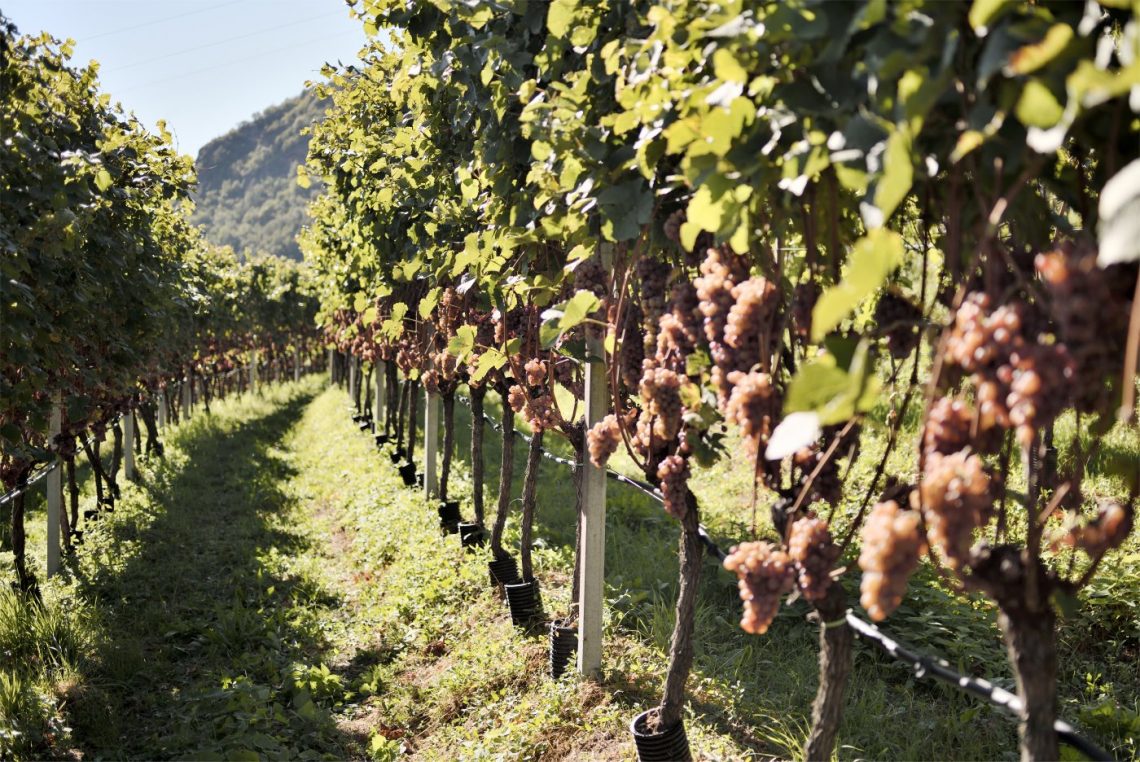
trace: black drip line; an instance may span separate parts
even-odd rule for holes
[[[846,613],[844,620],[857,636],[879,648],[892,658],[908,665],[917,678],[932,677],[984,700],[1016,718],[1021,714],[1023,707],[1021,700],[1013,693],[984,679],[965,676],[953,670],[945,660],[923,654],[910,648],[890,637],[874,624],[863,619],[849,609]],[[1115,758],[1096,744],[1078,733],[1074,726],[1058,718],[1054,723],[1054,729],[1059,739],[1097,762],[1114,762]],[[660,490],[650,484],[605,467],[606,476],[613,480],[633,487],[654,500],[664,503]],[[699,537],[709,553],[723,563],[728,554],[715,543],[704,525],[698,526]],[[554,455],[543,449],[542,456],[577,469],[580,464]],[[485,412],[483,417],[497,431],[502,432],[501,426]],[[532,439],[516,429],[514,433],[529,443]],[[462,402],[469,407],[469,399],[461,395],[457,395]]]

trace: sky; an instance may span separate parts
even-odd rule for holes
[[[351,18],[344,0],[0,0],[0,12],[15,23],[20,33],[48,32],[56,37],[76,40],[73,64],[82,65],[95,58],[100,64],[100,87],[152,129],[159,119],[165,119],[180,152],[194,155],[206,143],[268,107],[300,93],[306,81],[319,79],[323,63],[353,62],[366,39],[361,21]]]

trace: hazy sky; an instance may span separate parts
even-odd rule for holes
[[[165,118],[180,151],[196,156],[198,148],[265,108],[300,93],[306,80],[317,78],[324,62],[353,61],[366,39],[361,22],[350,17],[344,0],[0,0],[0,11],[16,24],[20,33],[48,32],[57,37],[76,39],[73,63],[85,64],[91,59],[99,60],[101,88],[149,126]]]

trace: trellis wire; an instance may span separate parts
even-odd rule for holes
[[[1014,694],[984,679],[965,676],[953,670],[945,660],[925,655],[913,650],[890,637],[875,625],[857,616],[851,609],[845,613],[845,621],[859,637],[878,647],[893,659],[909,664],[917,678],[932,676],[960,690],[983,699],[1015,717],[1019,716],[1023,707],[1021,700]],[[1054,723],[1054,729],[1059,739],[1097,762],[1113,762],[1115,758],[1096,744],[1078,733],[1074,726],[1058,718]],[[663,503],[663,498],[657,487],[606,467],[605,472],[609,478],[632,487],[658,502]],[[711,537],[703,524],[698,527],[699,536],[709,553],[723,563],[727,555]],[[558,457],[542,448],[542,456],[576,469],[579,463]],[[493,428],[501,433],[503,429],[485,412],[484,417]],[[516,429],[515,433],[529,443],[531,439]],[[457,395],[468,407],[468,398]]]

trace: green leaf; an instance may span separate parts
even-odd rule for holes
[[[849,389],[849,374],[835,365],[835,357],[825,354],[821,358],[800,367],[789,383],[784,406],[784,413],[818,411],[835,398],[844,394]]]
[[[867,412],[876,404],[880,396],[881,386],[870,361],[870,342],[863,339],[854,353],[850,366],[846,371],[839,367],[834,356],[826,353],[816,360],[802,367],[789,384],[788,392],[785,402],[785,413],[812,412],[818,416],[818,424],[824,426],[845,422],[858,414]]]
[[[104,168],[100,168],[97,172],[95,178],[95,183],[98,189],[102,192],[106,191],[113,185],[113,180],[109,172]]]
[[[717,48],[713,54],[712,60],[713,67],[716,77],[724,81],[745,84],[748,80],[748,73],[728,48]]]
[[[442,288],[437,286],[431,289],[420,302],[418,311],[421,318],[428,319],[438,304],[442,292]]]
[[[871,231],[854,245],[843,281],[824,292],[813,309],[812,322],[812,340],[817,343],[858,307],[861,302],[876,291],[885,281],[888,275],[903,262],[904,254],[904,242],[899,234],[885,228],[879,228]]]
[[[362,321],[364,325],[369,326],[373,325],[378,318],[378,309],[374,306],[366,308],[362,315]]]
[[[968,20],[972,28],[980,37],[985,35],[992,22],[1014,6],[1013,0],[974,0],[968,15]]]
[[[891,215],[909,192],[912,185],[914,173],[911,151],[911,138],[906,131],[895,129],[888,139],[886,149],[882,158],[883,168],[875,187],[874,202],[881,216],[877,221],[880,225],[885,224]],[[869,222],[868,227],[878,227]]]
[[[447,348],[448,353],[461,360],[467,356],[475,347],[476,330],[475,326],[469,325],[463,325],[458,328],[455,335],[449,341]]]
[[[565,38],[573,25],[575,12],[577,5],[577,0],[553,0],[550,5],[547,16],[547,28],[550,34],[557,38]]]
[[[1017,102],[1015,112],[1019,121],[1026,126],[1047,129],[1057,124],[1062,118],[1064,110],[1052,92],[1044,83],[1037,79],[1029,79],[1025,84]]]
[[[559,322],[559,326],[562,331],[567,331],[578,325],[600,306],[600,302],[594,293],[584,290],[580,290],[563,306],[563,314]]]
[[[479,383],[490,371],[503,367],[507,362],[507,357],[499,351],[492,348],[484,352],[479,358],[475,369],[470,376],[473,382]]]

